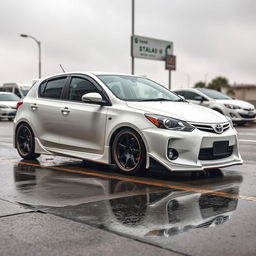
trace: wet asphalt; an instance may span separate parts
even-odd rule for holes
[[[100,165],[75,159],[42,155],[37,161],[25,161],[20,158],[13,147],[13,137],[12,122],[0,121],[0,255],[71,255],[152,255],[256,255],[256,185],[256,123],[237,128],[240,142],[240,150],[245,163],[241,166],[236,166],[204,173],[200,172],[171,173],[155,163],[146,176],[142,177],[136,177],[118,174],[113,166]]]

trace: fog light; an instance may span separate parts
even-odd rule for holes
[[[172,160],[176,160],[177,159],[179,155],[176,149],[170,148],[168,148],[167,154],[169,159]]]

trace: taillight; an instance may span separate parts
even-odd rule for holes
[[[23,103],[23,101],[21,100],[19,101],[18,101],[16,106],[16,110],[18,110],[18,109]]]

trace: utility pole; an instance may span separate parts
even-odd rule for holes
[[[132,39],[133,41],[134,31],[134,18],[135,20],[134,13],[134,3],[135,5],[134,1],[136,0],[132,0],[132,30],[131,45],[131,74],[134,75],[134,66],[135,62],[134,64],[133,48],[133,43]]]

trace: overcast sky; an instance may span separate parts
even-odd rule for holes
[[[42,41],[42,75],[47,76],[61,72],[59,66],[60,62],[67,71],[103,71],[131,73],[130,45],[131,25],[131,0],[0,0],[0,84],[7,82],[29,82],[38,76],[38,50],[36,44],[31,39],[18,37],[20,33],[32,35]],[[174,52],[177,57],[177,70],[172,73],[172,88],[192,86],[199,80],[208,81],[217,76],[225,76],[231,82],[256,84],[256,0],[135,0],[135,34],[174,42]],[[144,75],[167,86],[168,82],[168,73],[164,67],[164,62],[148,60],[135,59],[135,74]]]

